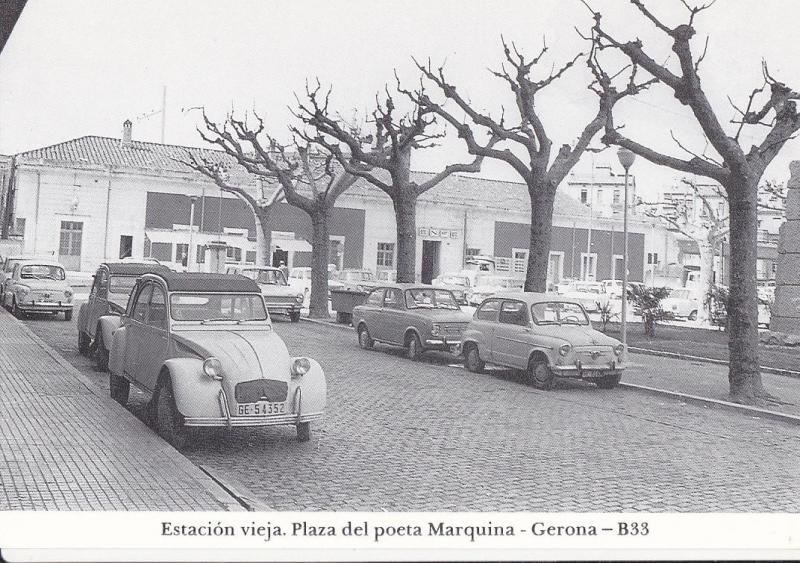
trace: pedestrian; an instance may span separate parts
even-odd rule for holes
[[[280,271],[284,274],[284,278],[288,280],[289,274],[289,269],[284,261],[280,261],[279,268]]]

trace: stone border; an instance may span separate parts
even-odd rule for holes
[[[631,352],[649,355],[709,363],[720,365],[728,366],[729,362],[724,360],[695,356],[673,352],[654,350],[629,346],[628,349]],[[764,372],[794,378],[800,379],[800,371],[795,371],[765,366],[759,368]]]
[[[111,400],[103,389],[98,386],[65,359],[51,346],[44,341],[37,335],[24,323],[2,308],[0,315],[7,315],[15,323],[17,328],[23,332],[62,368],[82,384],[94,395],[100,398]],[[198,485],[202,486],[226,511],[242,511],[247,509],[245,504],[233,494],[227,490],[185,456],[164,441],[164,445],[173,450],[177,457],[176,462],[190,465],[202,474],[202,478],[197,479]],[[148,431],[153,431],[125,408],[115,402],[113,407],[122,409],[128,416],[132,417]],[[163,440],[159,435],[158,440]]]

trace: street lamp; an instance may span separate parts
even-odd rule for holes
[[[624,202],[623,223],[624,239],[623,262],[623,274],[622,309],[621,313],[622,317],[621,327],[622,337],[622,342],[625,352],[624,351],[627,360],[627,302],[628,280],[628,189],[629,169],[633,165],[635,158],[635,154],[631,151],[624,148],[620,148],[617,153],[618,158],[625,171],[624,184]]]

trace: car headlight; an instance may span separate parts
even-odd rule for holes
[[[307,373],[311,368],[310,359],[303,357],[293,359],[291,366],[291,372],[293,376],[301,376]]]
[[[296,296],[296,300],[298,303],[302,303],[304,299],[304,295],[302,294],[297,294]]]
[[[441,330],[441,326],[438,324],[433,324],[432,328],[431,333],[433,336],[437,336],[440,334]]]
[[[623,355],[624,351],[625,348],[623,344],[619,344],[614,348],[614,352],[618,357]]]
[[[64,296],[66,301],[71,301],[71,300],[73,296],[73,292],[69,289],[68,289],[64,291]]]
[[[205,375],[212,379],[218,381],[223,379],[222,371],[222,366],[220,360],[215,357],[210,357],[203,362],[203,371]]]
[[[21,296],[25,296],[31,292],[30,287],[25,285],[21,285],[17,286],[17,293]]]
[[[559,353],[561,356],[565,356],[571,351],[572,347],[570,344],[564,344],[559,347]]]

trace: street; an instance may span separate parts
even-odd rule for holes
[[[672,400],[621,388],[605,391],[583,382],[559,382],[553,391],[536,391],[510,370],[493,370],[483,376],[465,371],[459,361],[444,354],[430,354],[416,364],[402,356],[401,351],[382,346],[371,352],[361,350],[351,329],[274,318],[274,326],[293,354],[314,356],[324,367],[328,383],[328,403],[325,420],[312,426],[312,441],[298,444],[293,427],[207,431],[183,454],[232,485],[251,491],[265,505],[275,510],[454,511],[796,511],[800,509],[800,427]],[[91,360],[78,355],[75,324],[40,316],[23,322],[98,386],[108,389],[108,375],[94,371]],[[143,419],[144,398],[133,391],[129,410]],[[703,367],[686,363],[686,369],[702,373]]]

